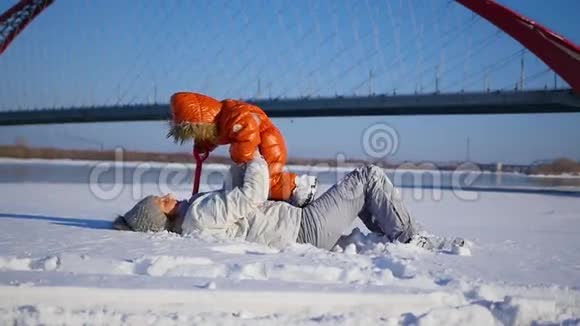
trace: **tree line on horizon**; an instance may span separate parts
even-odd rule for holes
[[[24,159],[61,159],[107,161],[113,161],[118,159],[116,150],[89,150],[36,147],[30,147],[24,143],[14,145],[0,145],[0,157]],[[554,160],[531,165],[505,165],[501,170],[505,172],[519,172],[536,175],[558,175],[563,174],[580,175],[580,162],[567,158],[559,158]],[[408,161],[401,164],[380,160],[371,161],[362,159],[347,159],[339,161],[331,159],[299,158],[291,157],[288,161],[288,165],[305,165],[310,166],[315,165],[332,167],[341,166],[353,166],[365,163],[374,163],[384,168],[429,169],[426,165]],[[171,153],[151,152],[131,151],[123,150],[121,161],[148,161],[172,163],[193,163],[194,159],[190,153],[178,152]],[[443,170],[454,170],[464,162],[449,162],[451,163],[430,164],[431,168]],[[212,155],[207,159],[206,163],[231,164],[231,158],[224,156]],[[496,171],[496,164],[484,164],[472,163],[483,171]]]

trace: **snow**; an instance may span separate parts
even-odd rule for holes
[[[116,214],[125,212],[138,199],[131,185],[125,185],[114,199],[98,199],[87,184],[69,183],[0,183],[0,324],[188,324],[264,324],[327,325],[346,324],[487,325],[502,324],[513,325],[559,323],[580,324],[580,202],[576,197],[493,192],[467,193],[443,190],[437,197],[427,190],[403,189],[403,196],[413,214],[428,232],[448,240],[458,236],[467,239],[465,247],[456,247],[448,241],[441,249],[429,251],[412,244],[388,243],[359,225],[330,252],[299,244],[286,248],[271,248],[257,244],[198,235],[181,236],[170,233],[136,233],[111,230],[110,225]],[[159,186],[143,184],[142,193],[160,193]],[[178,192],[178,197],[186,197],[188,185]]]

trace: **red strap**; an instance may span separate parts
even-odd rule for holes
[[[193,190],[192,194],[194,195],[198,193],[199,191],[200,181],[202,169],[203,162],[206,160],[209,155],[209,152],[199,152],[197,148],[194,145],[193,154],[194,156],[196,161],[196,165],[194,179]]]

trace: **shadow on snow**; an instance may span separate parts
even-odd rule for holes
[[[112,229],[112,221],[110,220],[83,219],[75,218],[58,217],[50,216],[38,215],[20,214],[0,213],[0,218],[5,218],[24,219],[44,221],[52,222],[52,224],[92,229]]]

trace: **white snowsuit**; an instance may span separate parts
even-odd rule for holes
[[[350,228],[357,215],[371,231],[385,234],[393,241],[408,242],[415,232],[414,222],[402,202],[399,193],[393,186],[381,168],[371,165],[367,165],[356,169],[305,208],[296,207],[285,202],[267,200],[269,188],[269,176],[267,162],[258,154],[255,159],[246,164],[242,184],[230,190],[215,191],[196,195],[190,201],[182,226],[182,233],[188,233],[194,231],[216,234],[232,238],[240,238],[273,246],[282,247],[295,242],[309,243],[321,248],[331,249],[342,234]]]

